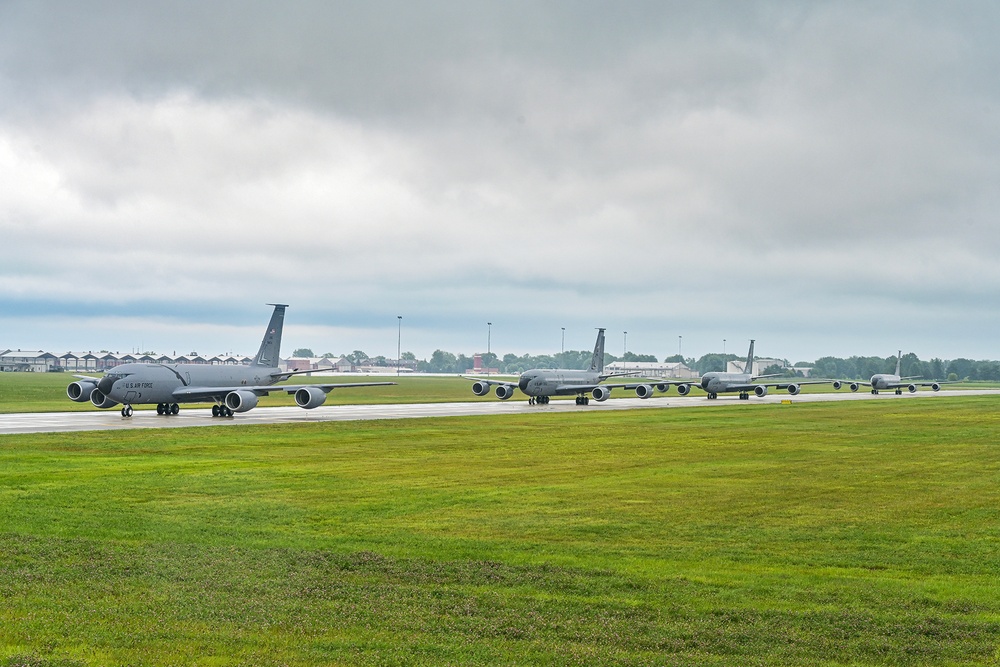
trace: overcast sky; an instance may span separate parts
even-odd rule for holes
[[[395,356],[401,315],[402,348],[426,359],[437,347],[457,353],[495,352],[546,353],[567,349],[590,349],[596,327],[607,327],[609,352],[628,350],[659,356],[727,351],[742,354],[753,337],[760,355],[808,361],[827,355],[890,355],[900,348],[924,358],[999,358],[1000,300],[1000,5],[994,2],[433,2],[4,2],[0,10],[0,348],[254,353],[274,302],[289,303],[284,349]]]

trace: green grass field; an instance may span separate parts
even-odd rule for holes
[[[273,665],[352,664],[739,665],[979,665],[1000,663],[1000,417],[995,396],[917,401],[867,401],[842,404],[738,405],[722,410],[659,410],[319,424],[0,436],[0,665]]]

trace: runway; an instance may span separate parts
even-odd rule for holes
[[[88,412],[0,414],[0,434],[47,433],[148,428],[217,427],[240,425],[316,423],[321,422],[502,415],[646,409],[694,408],[699,407],[720,408],[751,405],[796,404],[839,401],[876,400],[885,401],[943,399],[950,397],[981,395],[1000,395],[1000,389],[978,390],[943,390],[939,392],[924,391],[898,396],[888,391],[876,396],[866,392],[813,393],[794,396],[779,391],[765,397],[742,401],[735,395],[723,395],[717,400],[707,400],[704,395],[681,397],[675,394],[664,394],[650,399],[628,398],[610,399],[604,402],[593,401],[587,406],[578,406],[571,400],[557,400],[545,405],[530,405],[523,398],[508,401],[486,400],[470,402],[370,405],[327,405],[309,411],[294,406],[258,408],[231,418],[212,418],[209,407],[182,407],[180,413],[174,416],[159,416],[152,410],[136,410],[132,418],[122,418],[118,409]]]

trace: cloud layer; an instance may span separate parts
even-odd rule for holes
[[[0,114],[0,197],[2,346],[254,349],[269,301],[289,302],[290,345],[394,355],[399,314],[404,316],[407,348],[424,357],[438,347],[464,353],[483,349],[490,320],[495,350],[553,352],[566,326],[568,347],[587,349],[596,325],[629,332],[629,349],[661,356],[676,353],[679,335],[689,357],[754,337],[761,353],[806,360],[827,354],[890,354],[901,346],[923,356],[1000,358],[989,333],[998,323],[1000,227],[993,220],[1000,198],[998,53],[990,29],[1000,17],[991,4],[964,3],[961,13],[929,4],[633,3],[617,8],[601,3],[371,3],[347,9],[328,3],[155,3],[72,6],[27,1],[0,6]]]

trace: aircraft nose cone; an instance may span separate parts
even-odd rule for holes
[[[101,391],[103,394],[108,395],[118,378],[110,375],[106,375],[97,383],[97,389]]]
[[[707,390],[711,380],[709,377],[703,377],[701,381],[701,386],[703,390]]]
[[[518,385],[519,389],[523,392],[525,391],[529,383],[531,378],[523,376],[522,375],[519,379]]]

